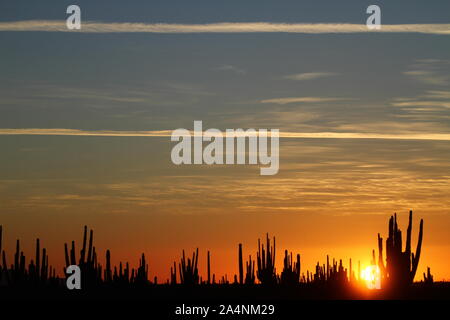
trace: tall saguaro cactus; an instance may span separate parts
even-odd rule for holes
[[[283,265],[283,271],[282,271],[280,280],[282,284],[290,285],[294,285],[299,283],[300,279],[300,254],[296,254],[296,261],[294,264],[292,252],[289,255],[287,250],[285,250],[285,255]]]
[[[208,285],[211,284],[211,271],[210,256],[210,252],[208,249],[207,254],[207,283]]]
[[[239,261],[239,284],[243,285],[242,284],[244,283],[243,266],[243,258],[242,249],[242,245],[240,242],[239,247],[238,259]]]
[[[272,285],[277,283],[276,271],[275,266],[275,236],[273,239],[273,246],[270,245],[270,240],[268,234],[266,236],[266,248],[263,246],[258,238],[257,266],[257,276],[262,285]]]
[[[383,240],[378,233],[379,258],[378,263],[383,279],[382,278],[383,283],[395,287],[403,287],[412,283],[416,274],[420,258],[423,235],[423,219],[421,219],[417,245],[415,255],[411,250],[412,216],[412,211],[410,211],[406,238],[405,251],[402,251],[402,235],[401,231],[398,227],[396,214],[390,217],[389,224],[389,235],[386,241],[386,264],[384,264],[383,257]]]
[[[179,264],[179,268],[180,280],[181,283],[187,285],[195,285],[199,283],[199,277],[197,263],[198,265],[198,247],[194,253],[193,252],[192,261],[189,257],[186,261],[185,252],[183,249],[183,253],[181,261]]]
[[[246,269],[245,284],[248,285],[253,285],[255,282],[255,261],[253,260],[252,259],[251,255],[249,255],[249,259],[246,263]]]

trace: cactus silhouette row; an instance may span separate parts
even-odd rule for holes
[[[262,286],[310,284],[319,285],[335,284],[344,286],[350,283],[358,281],[361,271],[358,265],[358,277],[352,268],[352,262],[350,258],[348,269],[344,267],[342,260],[331,260],[328,255],[326,264],[317,263],[314,272],[301,273],[301,259],[300,254],[295,255],[295,260],[292,252],[284,251],[283,268],[279,275],[276,270],[276,248],[275,237],[271,240],[267,233],[264,245],[258,238],[258,247],[255,260],[249,255],[248,260],[244,261],[242,244],[238,244],[238,274],[234,276],[233,284],[251,286],[259,282]],[[148,278],[149,268],[143,253],[136,268],[131,268],[128,262],[119,262],[118,266],[112,266],[110,249],[106,250],[104,266],[100,263],[94,241],[94,233],[85,226],[81,249],[77,250],[75,241],[71,242],[70,249],[67,243],[64,244],[65,270],[70,265],[78,265],[82,273],[82,287],[86,288],[98,286],[141,287],[158,283],[156,276],[151,282]],[[386,241],[386,260],[383,255],[383,240],[378,233],[378,262],[375,258],[375,250],[371,262],[379,267],[381,274],[381,281],[383,286],[405,287],[412,283],[416,274],[420,257],[423,234],[423,220],[421,220],[417,247],[415,254],[411,252],[412,213],[410,211],[405,250],[402,247],[402,235],[397,223],[397,218],[396,214],[390,218],[388,237]],[[0,285],[15,286],[64,286],[64,278],[59,278],[55,268],[49,265],[49,259],[45,248],[41,248],[40,240],[36,238],[36,246],[35,257],[28,262],[20,246],[20,240],[17,241],[12,265],[8,265],[7,254],[2,248],[2,228],[0,225],[0,250],[1,254],[0,273]],[[199,261],[199,248],[190,257],[186,257],[184,249],[178,265],[175,261],[170,271],[170,278],[165,284],[180,284],[188,286],[200,285],[231,284],[226,274],[216,282],[216,275],[211,273],[211,253],[207,251],[207,278],[203,280],[199,273],[198,267]],[[429,267],[423,275],[423,282],[427,284],[433,283],[433,277]]]

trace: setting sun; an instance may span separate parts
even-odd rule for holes
[[[368,265],[361,273],[361,277],[366,283],[367,288],[370,289],[380,289],[381,287],[381,274],[380,269],[378,266],[374,265]]]

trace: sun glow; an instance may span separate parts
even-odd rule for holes
[[[380,289],[381,287],[381,273],[379,267],[376,265],[371,265],[367,267],[361,272],[361,277],[366,283],[367,288],[370,289]]]

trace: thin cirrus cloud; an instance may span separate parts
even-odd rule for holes
[[[412,77],[421,82],[426,84],[433,85],[447,85],[449,82],[449,77],[444,75],[439,75],[435,72],[431,71],[419,70],[415,70],[411,71],[407,71],[402,74]]]
[[[134,131],[88,130],[57,128],[31,128],[13,129],[5,128],[0,130],[0,135],[23,135],[58,136],[85,136],[124,137],[171,137],[173,130],[138,131]],[[333,139],[375,139],[398,140],[431,140],[450,141],[450,134],[446,133],[401,133],[397,134],[379,133],[349,132],[280,132],[278,137],[285,138],[310,138]],[[215,133],[207,132],[202,132],[205,135],[215,136]],[[192,131],[188,131],[191,136],[195,133]],[[241,134],[245,136],[246,132]],[[258,135],[257,131],[254,135]],[[235,136],[239,136],[238,132]]]
[[[450,60],[434,59],[417,59],[415,63],[410,66],[408,71],[403,72],[403,74],[416,80],[424,84],[431,85],[444,86],[448,86],[450,83],[449,71],[450,71]]]
[[[242,69],[232,65],[223,65],[213,68],[214,71],[221,71],[230,72],[238,74],[245,74],[246,72],[246,70]]]
[[[424,110],[435,108],[441,108],[447,111],[446,109],[450,109],[450,91],[438,90],[429,90],[424,94],[411,98],[396,98],[391,104],[392,106],[397,107],[403,108],[416,107],[424,107]]]
[[[450,91],[436,90],[429,90],[426,95],[423,96],[425,97],[435,99],[449,99],[450,101]]]
[[[365,24],[336,23],[277,23],[259,22],[249,23],[245,22],[231,23],[187,24],[149,23],[109,23],[88,21],[82,22],[80,30],[69,30],[66,25],[66,21],[54,20],[29,20],[25,21],[0,22],[0,31],[31,31],[64,32],[105,33],[124,33],[128,32],[137,33],[276,33],[280,32],[287,33],[319,34],[324,33],[416,33],[446,35],[450,35],[450,24],[410,24],[382,25],[380,29],[368,29]]]
[[[329,77],[337,75],[337,73],[329,72],[312,72],[308,73],[302,73],[287,75],[283,77],[284,79],[291,80],[300,81],[309,80],[313,80],[315,79]]]
[[[260,103],[266,103],[277,104],[281,105],[293,103],[312,103],[331,102],[344,101],[355,100],[353,99],[348,98],[324,97],[283,97],[285,98],[281,98],[265,99],[260,101]]]
[[[407,101],[393,102],[392,105],[396,107],[437,107],[446,108],[450,109],[450,101],[432,101],[423,100],[419,101]]]

